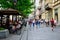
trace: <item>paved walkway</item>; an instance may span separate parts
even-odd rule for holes
[[[51,31],[51,27],[46,27],[43,23],[40,28],[33,27],[35,28],[31,27],[30,29],[29,24],[27,27],[23,33],[22,32],[23,35],[22,36],[18,35],[17,36],[15,35],[13,39],[13,36],[9,39],[6,40],[60,40],[60,27],[56,27],[54,30],[54,31],[55,32]]]
[[[54,30],[54,32],[50,30],[52,29],[49,27],[45,27],[45,25],[41,25],[41,27],[36,29],[36,27],[33,28],[35,29],[31,28],[31,31],[29,27],[28,30],[25,35],[25,32],[24,35],[22,39],[22,40],[60,40],[60,27],[56,27]],[[26,39],[24,39],[24,38],[25,38]]]
[[[28,34],[28,40],[60,40],[60,27],[56,27],[54,30],[54,32],[52,32],[50,27],[45,27],[45,25],[40,26],[42,27],[36,29],[36,27],[34,28],[35,29],[30,31],[29,29]]]
[[[24,27],[21,32],[21,34],[10,34],[8,38],[0,39],[1,40],[20,40],[25,30],[25,27]],[[18,32],[20,33],[20,29]]]

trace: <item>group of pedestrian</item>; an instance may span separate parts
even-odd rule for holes
[[[46,26],[46,27],[50,26],[51,23],[52,32],[53,30],[56,26],[57,25],[57,21],[56,20],[52,18],[49,22],[49,20],[45,20]]]
[[[44,22],[40,19],[30,19],[29,22],[30,28],[31,26],[35,27],[35,26],[40,28],[40,24],[42,24]]]
[[[52,18],[51,20],[47,20],[46,18],[46,20],[40,19],[30,19],[29,24],[31,28],[32,24],[34,28],[35,26],[40,28],[41,24],[45,23],[47,28],[48,27],[49,27],[51,23],[52,32],[53,30],[56,26],[57,25],[57,21]]]

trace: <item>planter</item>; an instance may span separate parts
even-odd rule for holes
[[[5,30],[0,30],[0,38],[5,38],[9,36],[9,32],[8,29],[3,29]]]

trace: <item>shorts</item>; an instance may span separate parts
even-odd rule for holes
[[[53,25],[56,26],[56,24]]]
[[[51,27],[55,26],[53,25],[55,24],[51,24]]]

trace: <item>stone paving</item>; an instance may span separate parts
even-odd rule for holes
[[[43,24],[41,24],[40,28],[33,27],[35,28],[31,27],[27,26],[27,27],[23,33],[22,37],[19,35],[16,36],[16,34],[13,39],[13,35],[10,39],[7,40],[60,40],[60,27],[56,27],[54,30],[54,31],[55,32],[51,31],[51,27],[49,27],[51,26],[47,27]]]
[[[9,34],[9,37],[8,38],[0,39],[1,40],[20,40],[20,39],[24,32],[25,28],[26,27],[24,27],[21,32],[21,34]],[[20,31],[21,30],[17,31],[20,32]]]
[[[60,27],[56,27],[54,30],[54,31],[55,32],[51,31],[51,27],[45,27],[45,25],[41,25],[41,27],[36,29],[36,26],[33,31],[33,29],[30,31],[29,29],[28,34],[28,40],[60,40]]]

